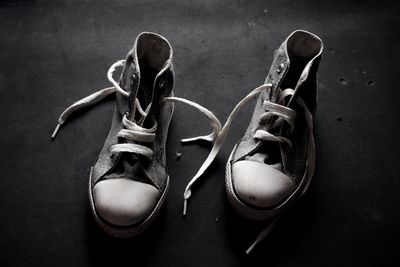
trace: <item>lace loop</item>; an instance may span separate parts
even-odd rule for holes
[[[110,152],[113,154],[119,153],[122,152],[132,153],[142,155],[149,159],[151,159],[153,155],[153,151],[149,148],[145,146],[137,144],[127,143],[122,143],[120,144],[116,144],[111,146]]]
[[[110,82],[114,85],[115,90],[125,97],[129,97],[129,93],[122,89],[119,85],[113,78],[112,76],[116,69],[116,68],[121,67],[123,67],[125,60],[120,60],[112,64],[107,73],[107,77]]]
[[[291,96],[295,93],[293,89],[288,88],[280,92],[277,103],[272,102],[267,100],[262,104],[265,109],[267,111],[260,116],[259,123],[262,124],[270,118],[274,116],[279,117],[273,121],[269,129],[270,130],[280,127],[284,121],[289,123],[293,130],[296,116],[296,111],[284,105],[284,100],[287,96]],[[294,147],[290,139],[282,136],[276,136],[265,130],[259,129],[261,130],[257,130],[253,137],[256,139],[267,141],[272,141],[282,143],[287,143],[291,150]]]
[[[264,130],[257,130],[255,134],[254,133],[254,138],[257,139],[265,141],[273,141],[281,143],[287,143],[290,148],[294,147],[293,146],[291,140],[285,137],[280,136],[276,136]]]
[[[293,110],[285,106],[271,102],[267,101],[264,101],[263,107],[267,110],[269,111],[263,114],[262,114],[260,118],[260,122],[264,121],[272,116],[277,116],[288,122],[290,125],[294,126],[294,122],[296,115],[296,111]]]

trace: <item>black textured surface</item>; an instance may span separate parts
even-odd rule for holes
[[[143,2],[117,1],[65,1],[57,3],[33,1],[2,1],[0,5],[0,120],[2,127],[0,134],[0,266],[89,266],[126,264],[132,266],[399,266],[400,231],[399,226],[400,107],[398,100],[400,66],[399,43],[399,3],[379,1],[168,1]],[[299,28],[309,30],[324,39],[325,51],[319,70],[320,90],[316,122],[317,154],[316,174],[308,192],[290,213],[285,215],[269,237],[248,256],[243,253],[264,225],[247,223],[231,211],[224,192],[224,169],[226,160],[235,142],[243,133],[252,110],[251,104],[239,115],[225,144],[215,163],[195,188],[186,219],[181,217],[182,195],[185,186],[207,155],[209,148],[195,145],[181,146],[179,139],[205,133],[209,130],[206,121],[191,109],[178,104],[171,127],[168,148],[171,188],[161,216],[147,233],[135,240],[114,240],[101,232],[91,217],[87,193],[89,168],[94,162],[102,146],[110,125],[113,101],[109,100],[74,117],[61,131],[55,142],[50,142],[50,136],[60,113],[74,101],[108,85],[106,71],[113,61],[124,58],[140,31],[155,31],[167,37],[174,48],[176,77],[175,95],[193,100],[210,108],[223,122],[237,102],[252,89],[263,82],[272,60],[273,52],[290,32]],[[178,161],[176,153],[183,153]]]

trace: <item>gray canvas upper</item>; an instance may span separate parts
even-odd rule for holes
[[[150,114],[155,117],[158,125],[156,135],[156,142],[147,145],[155,152],[154,160],[142,166],[149,179],[161,190],[165,187],[165,178],[166,174],[165,165],[165,143],[167,135],[168,124],[164,121],[169,121],[173,108],[173,104],[167,103],[160,105],[159,100],[162,96],[170,96],[173,85],[172,50],[167,42],[155,35],[151,35],[147,33],[143,33],[136,39],[135,44],[131,51],[127,55],[120,81],[120,87],[130,93],[128,100],[118,94],[111,128],[109,134],[93,170],[93,183],[95,183],[100,179],[104,179],[105,175],[110,175],[117,164],[121,163],[121,154],[115,157],[111,156],[110,151],[110,147],[114,144],[118,143],[117,133],[122,127],[121,121],[124,114],[131,111],[134,107],[134,98],[138,95],[138,91],[140,87],[141,69],[139,65],[138,50],[141,54],[139,58],[148,60],[145,56],[153,58],[158,58],[154,51],[161,52],[161,46],[156,49],[148,49],[147,53],[138,47],[142,40],[158,45],[162,42],[167,54],[163,63],[158,64],[160,71],[156,76],[154,82],[154,88],[143,88],[146,92],[147,101],[153,102]],[[144,45],[144,47],[149,47],[149,45]],[[151,96],[152,100],[149,100]]]
[[[93,168],[91,190],[94,190],[94,204],[101,218],[105,218],[110,223],[120,225],[127,225],[136,223],[151,211],[151,207],[161,195],[165,188],[168,176],[166,166],[165,147],[169,124],[173,110],[173,103],[161,103],[160,98],[171,95],[174,79],[172,63],[172,49],[167,40],[160,36],[152,33],[143,33],[138,36],[132,49],[128,54],[125,62],[119,84],[122,89],[129,93],[128,98],[118,94],[110,132],[96,163]],[[141,142],[139,143],[148,147],[153,151],[153,157],[149,159],[137,154],[124,152],[112,154],[110,150],[113,145],[127,141],[117,136],[118,132],[123,128],[122,121],[123,116],[127,114],[129,120],[135,122],[136,118],[132,117],[136,108],[135,103],[136,97],[144,108],[151,104],[148,114],[141,124],[145,128],[150,127],[155,123],[157,128],[155,132],[155,140],[149,143]],[[150,206],[142,212],[135,214],[135,207],[129,207],[129,203],[133,203],[132,196],[142,199],[136,199],[139,206]],[[126,197],[121,196],[121,189],[132,187],[131,191],[126,191]],[[136,190],[136,186],[142,187],[142,190]],[[125,211],[120,207],[126,206]]]
[[[232,173],[235,189],[241,198],[249,204],[260,207],[271,207],[285,200],[300,182],[304,175],[307,164],[308,141],[311,129],[307,126],[304,112],[296,101],[297,97],[303,99],[307,108],[313,113],[316,107],[317,91],[317,83],[316,76],[322,50],[322,42],[316,35],[303,31],[296,31],[286,39],[275,53],[273,62],[265,82],[273,85],[260,93],[253,115],[248,128],[245,134],[237,145],[231,156]],[[285,120],[279,129],[272,130],[272,134],[287,138],[292,141],[292,148],[286,144],[261,140],[253,137],[259,129],[269,131],[272,124],[277,118],[272,117],[264,123],[260,123],[260,118],[265,111],[263,102],[276,102],[280,93],[287,88],[294,89],[294,94],[286,101],[285,106],[296,111],[295,125],[293,129]],[[270,183],[265,188],[265,192],[244,192],[240,190],[252,190],[242,188],[244,183],[248,182],[239,181],[238,177],[245,175],[254,179],[273,179],[275,183]],[[270,173],[276,173],[271,169],[279,170],[278,174],[281,178],[271,177]],[[245,162],[250,162],[246,166]]]

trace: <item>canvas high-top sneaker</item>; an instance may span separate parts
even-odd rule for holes
[[[173,96],[174,73],[172,63],[172,48],[168,41],[163,37],[155,33],[143,32],[136,39],[132,49],[128,54],[125,60],[118,61],[111,66],[107,76],[113,86],[94,93],[78,101],[69,107],[61,114],[56,128],[52,136],[54,139],[61,126],[73,112],[87,106],[92,105],[111,94],[116,94],[116,103],[111,127],[108,136],[95,164],[91,169],[89,187],[89,200],[95,219],[102,229],[112,236],[121,237],[132,237],[141,232],[148,227],[158,213],[167,194],[169,183],[169,177],[166,166],[166,143],[168,130],[174,107],[174,102],[184,103],[198,110],[209,119],[213,132],[207,135],[185,139],[181,142],[189,142],[197,140],[213,141],[217,135],[221,126],[217,118],[208,110],[200,105],[189,100]],[[118,67],[123,67],[121,76],[118,84],[113,77],[113,73]]]
[[[271,226],[267,228],[253,245],[263,238],[273,225],[276,219],[285,211],[307,190],[314,172],[315,162],[315,148],[313,131],[314,123],[313,116],[316,108],[317,98],[317,72],[323,48],[322,41],[315,35],[305,31],[295,31],[285,40],[276,52],[271,68],[265,82],[266,88],[262,90],[257,102],[248,128],[245,134],[233,150],[227,163],[226,172],[226,189],[229,201],[237,212],[246,217],[256,220],[265,220],[272,219]]]
[[[174,76],[172,64],[172,48],[168,41],[158,34],[143,32],[136,39],[133,47],[124,60],[117,61],[109,70],[108,77],[114,86],[99,91],[77,102],[68,108],[61,116],[56,130],[53,135],[54,138],[60,126],[73,111],[87,105],[93,104],[110,94],[116,94],[116,101],[112,123],[108,136],[95,164],[91,169],[89,187],[89,200],[95,219],[102,229],[111,235],[119,237],[130,237],[139,233],[147,227],[154,218],[160,209],[167,193],[169,184],[169,178],[166,167],[166,143],[168,130],[174,107],[172,102],[160,101],[165,97],[172,96]],[[119,83],[113,79],[112,75],[117,67],[123,67]]]

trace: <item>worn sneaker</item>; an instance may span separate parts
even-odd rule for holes
[[[186,213],[187,201],[192,194],[191,189],[193,185],[210,165],[218,153],[226,137],[232,122],[241,108],[256,95],[260,94],[249,126],[244,136],[232,151],[226,167],[226,189],[229,201],[236,210],[245,217],[256,220],[267,220],[271,218],[271,222],[247,251],[248,254],[255,245],[265,237],[279,218],[307,189],[314,171],[315,159],[315,153],[313,131],[313,115],[315,111],[317,99],[317,71],[323,48],[322,41],[315,35],[308,32],[299,30],[292,33],[282,44],[276,52],[272,66],[264,84],[254,89],[236,105],[223,126],[218,128],[216,137],[212,140],[213,146],[209,155],[199,170],[187,186],[184,195],[184,214]]]
[[[116,93],[116,101],[111,128],[97,161],[91,169],[89,183],[89,199],[93,214],[100,227],[111,235],[118,237],[129,237],[138,234],[148,226],[160,209],[167,193],[169,184],[169,178],[166,168],[166,152],[165,147],[169,125],[173,112],[173,103],[161,103],[160,99],[164,96],[171,96],[174,77],[172,65],[172,49],[168,41],[159,35],[145,32],[140,34],[137,38],[132,49],[124,60],[119,61],[112,65],[108,73],[108,77],[114,86],[99,91],[77,102],[68,108],[61,116],[53,138],[56,134],[59,127],[74,110],[97,102],[108,95]],[[119,83],[115,82],[112,76],[115,69],[124,66]]]
[[[265,89],[261,90],[250,124],[245,134],[233,150],[227,163],[226,170],[226,189],[229,201],[237,212],[248,218],[256,220],[265,220],[272,219],[271,223],[261,234],[254,244],[249,248],[248,253],[269,232],[279,216],[285,211],[307,190],[314,172],[315,162],[315,148],[313,130],[313,115],[315,111],[317,99],[317,72],[323,48],[322,41],[315,35],[305,31],[295,31],[286,39],[275,53],[275,57],[265,82]]]
[[[174,108],[174,102],[184,103],[197,109],[209,118],[211,123],[216,120],[210,111],[191,101],[173,96],[174,72],[172,62],[173,53],[170,43],[163,37],[155,33],[143,32],[136,38],[133,48],[128,54],[125,60],[118,61],[111,66],[107,75],[113,86],[94,93],[78,101],[66,109],[61,115],[52,137],[54,139],[61,126],[73,112],[79,109],[96,103],[111,94],[116,94],[116,103],[111,128],[97,161],[90,171],[89,188],[89,200],[95,220],[104,231],[115,237],[133,237],[148,227],[158,213],[165,199],[169,185],[169,177],[166,166],[166,143],[168,130]],[[199,140],[213,140],[220,125],[213,123],[214,132],[208,135],[181,140],[185,142]],[[113,78],[113,73],[118,67],[124,67],[118,84]]]

